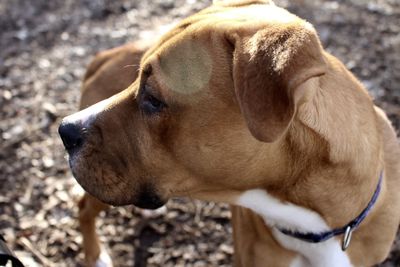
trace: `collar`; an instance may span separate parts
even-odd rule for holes
[[[318,233],[314,233],[310,232],[306,233],[293,231],[285,229],[278,228],[278,230],[284,234],[307,242],[314,243],[319,243],[327,240],[335,236],[345,234],[342,243],[342,250],[345,251],[350,243],[352,232],[357,229],[360,224],[366,217],[372,209],[377,200],[381,190],[382,179],[383,175],[383,171],[381,171],[378,183],[374,193],[370,201],[365,209],[354,219],[346,225],[340,228],[332,229],[334,230]]]

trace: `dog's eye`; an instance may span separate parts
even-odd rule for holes
[[[144,92],[142,98],[140,105],[140,108],[147,114],[152,114],[161,112],[166,106],[166,104],[152,95],[147,92]]]

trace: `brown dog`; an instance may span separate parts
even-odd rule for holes
[[[93,196],[113,205],[133,204],[143,208],[159,208],[171,197],[186,196],[232,204],[236,266],[372,266],[387,257],[398,227],[400,218],[400,149],[394,132],[384,113],[373,104],[365,89],[338,60],[324,51],[312,25],[267,1],[244,1],[223,1],[186,19],[164,36],[143,55],[138,75],[121,66],[135,64],[141,52],[130,46],[102,53],[91,64],[86,77],[81,107],[86,106],[121,91],[116,95],[64,119],[59,131],[70,156],[71,169],[78,182]],[[86,196],[81,203],[81,222],[88,259],[93,265],[100,252],[94,226],[94,217],[105,206],[93,198]]]

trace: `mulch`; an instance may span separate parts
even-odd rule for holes
[[[57,128],[61,118],[76,111],[81,81],[88,63],[96,52],[144,38],[154,39],[155,33],[162,30],[164,26],[172,23],[207,6],[211,1],[177,0],[134,1],[90,0],[75,1],[71,0],[1,0],[0,7],[0,232],[4,235],[10,246],[27,266],[80,266],[83,259],[80,249],[81,238],[78,231],[76,202],[82,192],[70,173],[62,144],[57,134]],[[113,208],[101,215],[98,224],[99,234],[110,252],[116,266],[231,266],[233,253],[229,209],[227,205],[184,199],[175,199],[168,202],[168,212],[152,219],[147,219],[134,207]],[[397,129],[400,129],[400,13],[400,2],[396,0],[339,0],[335,1],[313,0],[278,0],[277,4],[287,8],[315,25],[327,50],[341,59],[369,90],[378,105],[385,109]],[[400,240],[393,245],[393,252],[388,260],[380,266],[388,267],[400,266]]]

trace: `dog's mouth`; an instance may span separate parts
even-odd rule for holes
[[[84,190],[96,198],[105,203],[115,206],[119,206],[131,204],[134,199],[130,191],[130,187],[125,179],[112,171],[111,169],[106,166],[102,166],[99,164],[90,164],[75,155],[69,159],[70,167],[72,174],[76,180],[82,187]]]
[[[140,208],[147,209],[157,209],[163,206],[167,203],[168,199],[163,197],[156,189],[156,187],[149,181],[157,179],[140,178],[142,179],[128,179],[127,177],[123,177],[124,174],[116,171],[105,162],[94,162],[93,157],[90,164],[87,160],[83,159],[81,153],[76,154],[70,155],[69,160],[70,168],[74,177],[83,188],[87,192],[105,203],[116,206],[128,205],[132,204]]]

